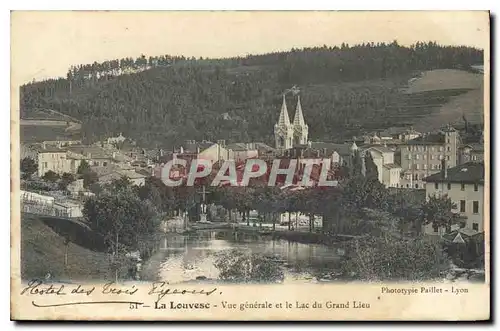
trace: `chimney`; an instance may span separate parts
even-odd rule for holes
[[[446,179],[448,174],[447,171],[447,166],[446,161],[443,157],[443,161],[442,159],[441,165],[444,177]]]
[[[200,152],[200,148],[201,147],[197,146],[196,151],[197,154],[201,153]]]
[[[323,148],[323,156],[325,156],[326,158],[327,152],[327,148]]]
[[[180,148],[180,154],[184,153],[184,150],[182,146]]]
[[[164,153],[163,149],[160,149],[159,154],[161,156],[165,155],[164,154]]]

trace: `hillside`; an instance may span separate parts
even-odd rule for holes
[[[413,104],[421,102],[428,108],[420,113],[415,114],[414,128],[418,131],[428,131],[437,129],[448,123],[457,124],[463,124],[463,117],[465,117],[470,124],[484,124],[484,75],[461,70],[445,69],[422,72],[420,77],[411,80],[408,87],[405,92],[409,97],[409,104]],[[433,104],[433,100],[439,101]]]
[[[108,255],[104,253],[92,251],[73,242],[69,243],[68,250],[68,263],[66,269],[64,265],[64,254],[65,250],[64,237],[59,234],[45,223],[40,217],[29,215],[22,215],[21,222],[21,274],[23,279],[40,278],[44,278],[50,272],[52,279],[70,279],[74,281],[82,280],[103,279],[113,279],[113,275],[110,270],[110,265]],[[123,269],[122,274],[127,273]]]
[[[33,108],[53,109],[82,120],[82,135],[90,141],[122,132],[143,145],[168,148],[187,139],[206,140],[225,139],[229,142],[261,141],[273,143],[273,126],[277,119],[281,102],[281,93],[295,84],[299,86],[305,119],[309,126],[310,138],[314,140],[337,140],[348,139],[363,132],[395,126],[417,125],[420,117],[433,114],[453,98],[470,90],[471,86],[453,87],[435,94],[416,85],[408,86],[408,81],[424,72],[438,69],[463,68],[482,62],[482,50],[464,47],[441,46],[434,43],[418,43],[408,48],[394,44],[367,44],[351,46],[313,48],[227,59],[150,58],[138,57],[137,65],[148,64],[149,69],[138,73],[114,76],[109,68],[119,66],[124,61],[73,67],[68,74],[68,78],[25,85],[21,90],[21,106],[25,112]],[[291,94],[287,98],[290,116],[293,116],[296,100]],[[407,87],[413,93],[403,93]]]

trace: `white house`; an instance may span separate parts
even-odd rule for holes
[[[370,153],[374,162],[377,167],[379,181],[387,187],[400,187],[400,181],[401,167],[394,163],[394,151],[384,146],[374,146],[366,149],[363,154],[364,156],[368,152]]]
[[[427,197],[434,195],[440,196],[447,195],[456,205],[456,209],[452,210],[467,218],[465,228],[478,232],[484,232],[484,217],[486,213],[484,202],[484,163],[480,162],[469,162],[449,169],[446,168],[440,172],[430,176],[424,179]],[[443,229],[434,229],[431,224],[424,228],[425,233],[432,234],[443,234]]]

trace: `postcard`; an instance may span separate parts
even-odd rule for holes
[[[15,11],[11,12],[11,320],[216,321],[477,321],[490,319],[490,79],[489,12],[485,11],[101,11]]]

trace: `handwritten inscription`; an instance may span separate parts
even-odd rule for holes
[[[156,303],[158,302],[167,295],[204,295],[208,296],[214,293],[218,288],[214,288],[208,291],[203,289],[199,290],[189,289],[181,289],[171,288],[167,286],[170,285],[166,282],[153,282],[151,290],[147,293],[150,295],[156,295],[157,297]]]
[[[35,279],[30,281],[20,292],[21,295],[27,295],[44,297],[69,295],[70,296],[87,297],[99,292],[103,295],[111,297],[109,300],[99,301],[88,301],[80,300],[60,303],[48,304],[43,304],[32,301],[34,307],[47,307],[64,306],[88,304],[129,304],[131,308],[135,309],[144,304],[143,302],[114,300],[120,298],[129,298],[139,292],[139,288],[135,285],[120,285],[113,282],[108,282],[100,287],[90,286],[86,286],[82,284],[51,284],[45,283],[41,280]],[[155,309],[206,309],[210,307],[210,304],[204,303],[185,304],[172,301],[167,305],[159,302],[167,295],[183,295],[181,296],[197,295],[208,296],[216,292],[217,288],[213,288],[209,290],[203,289],[195,289],[177,288],[169,287],[168,282],[154,282],[147,293],[156,299],[154,305]]]

